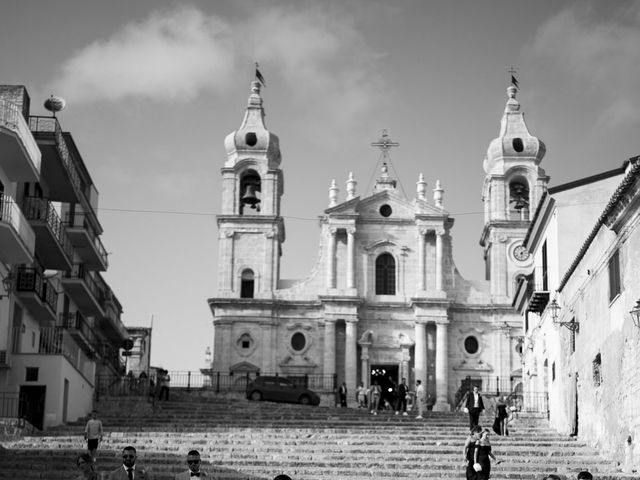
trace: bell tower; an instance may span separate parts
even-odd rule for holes
[[[251,90],[245,115],[240,127],[225,138],[227,159],[221,171],[222,179],[222,212],[217,218],[219,234],[219,248],[218,261],[219,275],[218,292],[221,297],[242,298],[270,298],[278,285],[281,250],[285,237],[284,223],[280,213],[281,198],[283,193],[283,176],[280,168],[281,156],[278,137],[266,129],[264,122],[265,113],[260,93],[261,85],[258,80],[251,83]]]
[[[549,178],[539,165],[546,152],[544,143],[529,133],[520,104],[516,99],[517,87],[512,84],[507,89],[508,98],[501,122],[499,136],[490,143],[483,164],[486,173],[483,188],[482,197],[484,205],[484,226],[480,241],[484,249],[486,279],[490,281],[492,298],[499,302],[508,302],[513,292],[518,275],[530,273],[532,265],[532,259],[522,246],[522,240],[525,236],[536,205],[546,190]]]

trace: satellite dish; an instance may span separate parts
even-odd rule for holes
[[[44,103],[44,108],[52,112],[55,118],[56,113],[64,109],[66,105],[66,101],[62,98],[58,96],[51,95]]]

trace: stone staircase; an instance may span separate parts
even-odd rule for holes
[[[200,399],[191,392],[153,406],[143,398],[103,398],[97,407],[107,433],[98,454],[98,472],[109,472],[121,464],[121,449],[131,444],[138,450],[138,465],[144,465],[159,480],[170,480],[177,473],[186,469],[186,452],[195,448],[201,452],[204,470],[218,479],[272,479],[276,474],[286,473],[295,480],[313,480],[323,478],[351,480],[388,478],[396,480],[421,478],[428,479],[464,478],[463,446],[468,429],[467,416],[460,413],[427,412],[424,421],[380,411],[376,417],[363,410],[326,407],[309,407],[217,397]],[[598,480],[630,479],[637,477],[619,473],[617,467],[599,456],[596,451],[575,440],[552,432],[545,420],[521,413],[512,423],[510,437],[491,436],[494,452],[504,462],[492,468],[492,479],[540,479],[542,474],[556,472],[574,479],[577,471],[588,468]],[[75,456],[86,448],[82,435],[84,420],[38,434],[6,442],[0,453],[0,479],[75,479]],[[481,418],[481,424],[490,425],[492,418]]]

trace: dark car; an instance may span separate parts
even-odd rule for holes
[[[283,377],[273,376],[260,376],[247,385],[246,394],[247,398],[254,401],[267,400],[280,402],[297,403],[308,405],[319,405],[320,401],[318,394],[306,388],[298,386],[288,379]]]

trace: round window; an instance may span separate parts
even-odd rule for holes
[[[248,146],[255,146],[257,142],[257,136],[255,132],[247,132],[245,136],[245,141]]]
[[[293,349],[297,351],[301,351],[305,347],[306,343],[306,340],[304,334],[297,332],[291,338],[291,345]]]
[[[381,206],[379,211],[382,216],[384,217],[388,217],[390,216],[392,212],[392,207],[386,204]]]
[[[474,354],[478,352],[479,348],[479,344],[477,338],[473,336],[469,336],[465,339],[464,343],[464,347],[467,353],[472,354]]]

